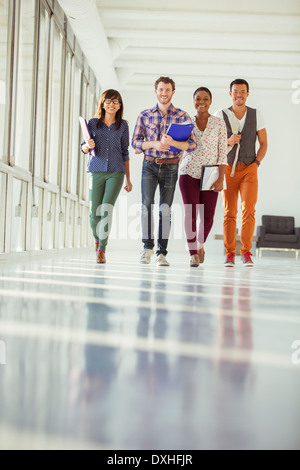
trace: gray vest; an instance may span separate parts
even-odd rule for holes
[[[249,165],[255,161],[256,157],[256,149],[255,147],[257,135],[257,128],[256,109],[251,108],[247,106],[247,113],[243,129],[241,133],[241,137],[239,154],[238,161],[244,162],[245,164]],[[230,125],[229,120],[225,112],[222,112],[224,121],[225,121],[227,129],[227,137],[229,138],[233,133]],[[232,165],[234,160],[237,145],[234,145],[233,147],[227,155],[228,163]],[[231,110],[233,108],[228,108]]]

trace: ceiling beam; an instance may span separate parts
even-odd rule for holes
[[[150,29],[143,29],[107,28],[106,33],[108,38],[116,40],[126,40],[128,45],[138,46],[178,48],[182,47],[202,49],[228,49],[232,51],[238,50],[245,51],[257,51],[261,50],[268,51],[291,52],[299,52],[300,48],[300,35],[294,35],[266,34],[262,33],[252,34],[238,34],[234,32],[228,33],[215,32],[183,31],[166,31],[164,30],[154,31]]]
[[[291,34],[299,34],[300,30],[300,10],[298,15],[281,15],[269,13],[267,14],[257,13],[225,12],[219,12],[191,11],[183,10],[179,11],[158,9],[160,10],[144,9],[101,9],[101,16],[105,27],[121,22],[129,23],[133,27],[144,23],[146,27],[151,24],[151,29],[156,30],[161,29],[161,25],[164,24],[166,30],[173,28],[186,29],[188,24],[188,29],[199,29],[202,31],[232,31],[239,32],[256,33],[262,30],[266,33]]]
[[[113,65],[113,61],[108,41],[96,4],[95,0],[57,0],[65,13],[81,48],[103,91],[109,88],[119,89],[118,79]]]
[[[255,67],[253,65],[239,64],[225,64],[189,63],[183,65],[180,61],[161,62],[145,60],[144,62],[137,60],[128,61],[118,60],[116,63],[116,68],[132,69],[136,73],[172,74],[176,74],[181,71],[186,75],[192,74],[193,75],[217,76],[221,73],[231,77],[232,75],[244,77],[245,76],[252,77],[259,76],[270,80],[277,79],[285,79],[294,80],[300,76],[300,66],[296,67],[287,67],[279,65],[271,66],[263,65]]]
[[[139,60],[143,61],[147,60],[161,62],[179,61],[183,64],[190,62],[195,63],[209,63],[226,64],[235,63],[253,65],[272,65],[276,66],[279,64],[287,67],[300,65],[300,52],[257,51],[235,51],[233,55],[232,50],[210,50],[177,48],[157,47],[124,47],[118,58],[123,61]]]

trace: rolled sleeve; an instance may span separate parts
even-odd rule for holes
[[[196,136],[195,133],[194,129],[193,129],[191,134],[188,140],[188,147],[187,152],[191,152],[195,150],[197,146]]]
[[[81,152],[84,153],[82,149],[83,145],[85,145],[86,142],[84,141],[82,141],[80,145]]]
[[[142,114],[140,114],[137,119],[132,139],[132,148],[137,149],[142,151],[142,145],[145,139],[145,128],[144,126]]]

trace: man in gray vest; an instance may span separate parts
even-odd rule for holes
[[[257,170],[267,151],[267,135],[261,114],[258,110],[246,106],[246,101],[249,95],[249,85],[245,79],[236,79],[230,85],[230,94],[233,104],[230,108],[219,111],[215,114],[223,118],[227,126],[228,162],[225,173],[227,189],[223,191],[224,215],[223,231],[226,254],[225,266],[234,266],[235,262],[236,240],[236,222],[238,207],[238,198],[240,193],[242,214],[241,235],[241,248],[240,252],[242,261],[245,266],[253,266],[251,250],[253,234],[255,229],[255,206],[257,201],[258,187]],[[259,147],[256,153],[256,141],[258,137]]]

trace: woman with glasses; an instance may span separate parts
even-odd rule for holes
[[[106,263],[105,253],[111,226],[113,208],[117,199],[123,184],[125,173],[125,185],[124,189],[129,193],[132,189],[132,185],[130,180],[129,157],[129,130],[127,122],[123,118],[123,104],[120,92],[110,89],[103,93],[99,101],[97,112],[93,118],[89,120],[88,125],[91,138],[82,142],[81,147],[83,153],[88,154],[91,149],[95,149],[95,156],[90,155],[87,165],[87,171],[91,173],[91,186],[90,197],[91,201],[90,224],[94,235],[97,255],[96,258],[97,263]]]

